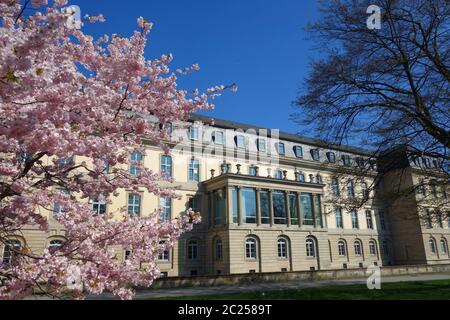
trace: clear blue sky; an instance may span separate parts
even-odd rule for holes
[[[317,3],[313,0],[195,0],[130,0],[126,1],[88,0],[71,0],[71,4],[80,5],[82,17],[86,14],[95,15],[101,13],[105,16],[107,22],[93,25],[88,24],[84,27],[84,31],[96,37],[105,34],[117,33],[128,37],[136,27],[136,17],[141,16],[154,23],[154,28],[150,36],[146,54],[148,58],[157,57],[164,53],[173,53],[174,60],[171,66],[172,70],[198,63],[202,69],[197,73],[181,77],[179,84],[181,89],[192,89],[197,87],[202,90],[214,85],[236,83],[240,89],[235,93],[227,93],[215,101],[216,109],[205,114],[217,117],[295,133],[301,131],[298,125],[289,120],[289,116],[294,110],[291,104],[308,71],[308,64],[311,58],[317,55],[312,49],[313,45],[308,39],[303,27],[309,22],[317,18]]]

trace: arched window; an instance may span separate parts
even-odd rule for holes
[[[327,152],[326,154],[327,158],[330,163],[335,163],[336,161],[336,157],[334,152]]]
[[[316,252],[315,243],[314,239],[310,238],[307,238],[306,243],[306,253],[307,257],[314,257],[316,256]]]
[[[55,251],[63,245],[64,241],[60,239],[54,239],[50,241],[49,244],[48,248],[50,252]]]
[[[434,255],[435,253],[436,255],[436,247],[435,240],[433,239],[429,239],[429,245],[430,253]]]
[[[276,145],[278,154],[281,155],[285,155],[285,144],[280,142],[281,143],[277,143]]]
[[[448,250],[447,245],[447,243],[445,239],[441,239],[440,242],[441,251],[443,254],[447,254]]]
[[[376,243],[374,240],[370,240],[369,243],[369,252],[371,255],[375,255],[377,254]]]
[[[217,239],[216,241],[215,239],[215,259],[218,260],[222,260],[223,256],[223,244],[221,239]]]
[[[278,256],[280,258],[287,258],[288,256],[288,244],[287,240],[283,238],[279,238],[277,242]]]
[[[362,255],[362,251],[361,242],[358,240],[357,239],[354,243],[354,251],[356,256],[360,256]]]
[[[17,255],[21,247],[21,242],[18,240],[7,240],[4,245],[2,258],[3,264],[10,264]]]
[[[140,174],[140,165],[142,165],[143,158],[143,154],[141,152],[135,151],[130,155],[130,164],[129,171],[131,175],[135,175],[136,176]]]
[[[198,259],[198,241],[196,240],[190,240],[188,243],[188,259],[190,260],[194,260]]]
[[[343,240],[339,240],[341,241],[338,241],[338,250],[339,256],[346,256],[346,249],[345,242]]]
[[[245,242],[245,248],[246,258],[249,259],[257,259],[257,243],[255,239],[253,238],[247,238]]]
[[[172,157],[169,155],[162,155],[161,158],[161,174],[162,176],[167,178],[172,176]]]

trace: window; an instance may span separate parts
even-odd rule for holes
[[[253,166],[249,167],[249,175],[254,176],[258,175],[257,174],[257,167]]]
[[[372,255],[376,255],[377,251],[376,250],[376,242],[374,240],[370,240],[372,241],[369,241],[369,253]]]
[[[188,201],[188,208],[192,209],[193,212],[199,212],[199,197],[197,196],[191,196]]]
[[[351,212],[352,228],[355,229],[359,229],[359,224],[358,213],[354,208]]]
[[[295,158],[302,158],[303,156],[303,151],[301,146],[294,146],[293,148],[295,156],[297,157]]]
[[[442,196],[444,199],[448,199],[448,195],[447,192],[446,187],[444,184],[441,188]]]
[[[192,159],[191,159],[189,163],[188,172],[188,177],[189,181],[194,182],[199,182],[199,173],[200,165],[198,160]]]
[[[249,259],[257,259],[257,253],[256,244],[256,240],[252,238],[248,238],[245,242],[245,246],[246,258]]]
[[[336,161],[336,157],[334,152],[327,152],[326,155],[327,158],[330,163],[335,163]]]
[[[380,224],[382,230],[386,230],[386,223],[385,218],[384,211],[380,210],[381,209],[378,209],[378,213]]]
[[[365,212],[366,218],[367,228],[370,229],[374,229],[373,221],[372,216],[372,212],[370,210],[366,210]]]
[[[163,197],[161,198],[160,199],[160,205],[162,212],[161,210],[160,217],[160,221],[162,222],[166,222],[171,220],[172,206],[172,199],[167,197]]]
[[[124,253],[124,258],[125,260],[129,260],[131,256],[132,252],[131,250],[125,250]]]
[[[282,191],[273,191],[272,196],[273,201],[274,217],[274,223],[277,224],[286,224],[287,222],[286,218],[287,216],[285,198],[285,193]]]
[[[169,250],[165,250],[161,252],[160,252],[158,256],[158,261],[169,261],[170,259],[170,254]],[[166,244],[166,242],[161,240],[159,244],[164,248]]]
[[[434,255],[435,253],[436,255],[436,245],[434,239],[429,239],[429,247],[430,253]]]
[[[274,178],[278,179],[282,179],[283,177],[283,175],[282,170],[278,169],[276,170],[275,170],[274,174]]]
[[[296,175],[296,180],[299,182],[305,182],[305,176],[303,172],[297,172]]]
[[[162,176],[167,178],[172,176],[172,157],[168,155],[165,155],[161,156],[161,174]]]
[[[349,155],[342,155],[342,159],[344,166],[351,166],[352,163],[351,158]]]
[[[195,240],[190,240],[188,243],[188,259],[191,260],[196,260],[198,257],[198,242]]]
[[[241,195],[242,193],[242,206],[245,223],[256,223],[256,196],[255,189],[251,188],[242,188]]]
[[[141,195],[139,194],[131,194],[131,192],[128,196],[128,214],[133,215],[140,215],[141,197]]]
[[[143,157],[142,153],[136,151],[132,153],[130,157],[130,162],[129,171],[131,175],[135,175],[136,176],[140,174],[140,166],[142,165]]]
[[[369,192],[368,188],[367,183],[363,182],[361,185],[363,199],[366,200],[370,199],[369,198]]]
[[[441,239],[440,241],[440,245],[441,251],[443,254],[447,254],[448,250],[447,247],[447,243],[445,239]]]
[[[235,137],[235,141],[237,148],[244,149],[246,148],[246,144],[245,137],[242,135],[238,135]]]
[[[422,159],[423,165],[427,168],[431,168],[431,162],[429,158],[424,158]]]
[[[442,213],[440,212],[436,212],[437,222],[439,228],[443,228],[443,226]]]
[[[191,140],[193,140],[198,141],[199,139],[199,132],[197,127],[191,127],[189,130],[189,135]]]
[[[312,159],[315,161],[319,161],[320,159],[320,153],[319,149],[311,149],[310,151]]]
[[[49,244],[48,248],[50,252],[54,252],[55,251],[63,245],[63,240],[58,239],[54,239],[49,242]]]
[[[354,251],[356,256],[361,256],[362,253],[361,242],[358,240],[354,242]]]
[[[298,220],[297,203],[297,195],[292,193],[288,195],[289,206],[291,222],[292,225],[298,224]]]
[[[109,160],[107,158],[103,158],[100,160],[102,160],[104,165],[101,171],[101,173],[105,173],[103,174],[109,173]]]
[[[345,242],[343,240],[339,240],[341,241],[338,241],[338,252],[339,256],[343,257],[346,256],[346,249]]]
[[[262,152],[266,152],[266,140],[264,139],[258,138],[257,141],[257,145],[258,151]]]
[[[301,211],[303,214],[302,221],[303,225],[314,225],[313,213],[312,194],[308,193],[301,193]]]
[[[424,209],[424,216],[426,227],[430,229],[433,227],[432,222],[431,214],[430,213],[429,209]]]
[[[318,184],[322,184],[323,182],[322,176],[319,174],[317,174],[316,177],[316,183]]]
[[[218,239],[215,242],[215,256],[216,260],[222,260],[223,256],[223,247],[222,240]]]
[[[60,215],[60,214],[64,212],[64,208],[63,207],[60,203],[56,202],[54,202],[53,207],[53,216],[56,217]]]
[[[306,243],[306,256],[309,257],[315,257],[315,241],[312,239],[311,238],[307,238]]]
[[[331,188],[333,196],[340,196],[340,192],[338,178],[334,177],[331,180]]]
[[[437,188],[435,184],[437,182],[433,182],[430,184],[431,192],[431,193],[434,199],[437,199],[438,197],[437,192]]]
[[[232,187],[231,193],[232,199],[232,215],[233,223],[238,223],[238,192],[237,187]]]
[[[105,213],[106,211],[106,203],[105,201],[101,201],[97,199],[91,199],[92,209],[93,210],[95,215],[100,215]]]
[[[285,147],[284,143],[277,143],[277,151],[279,155],[285,155]]]
[[[269,224],[270,222],[270,216],[269,197],[269,192],[267,191],[260,191],[260,195],[261,217],[261,223],[264,224]]]
[[[287,252],[287,240],[283,238],[279,238],[281,239],[278,239],[277,244],[278,258],[281,258],[286,259],[288,255]]]
[[[64,166],[68,166],[73,164],[74,162],[73,156],[69,157],[67,157],[59,158],[57,162],[59,164],[57,165]]]
[[[337,208],[335,209],[336,223],[336,228],[343,228],[343,223],[342,210],[341,208]]]
[[[212,137],[215,144],[220,144],[221,146],[224,142],[224,133],[221,131],[214,131]]]
[[[10,264],[17,255],[21,247],[21,242],[18,240],[6,240],[4,244],[2,260],[4,265],[5,264]]]
[[[214,225],[222,225],[223,221],[224,213],[224,201],[221,189],[216,191],[215,190],[213,194],[214,198]]]
[[[354,189],[354,185],[352,180],[349,180],[347,183],[347,189],[348,197],[352,198],[355,197]]]

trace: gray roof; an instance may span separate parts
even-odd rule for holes
[[[365,149],[356,147],[350,146],[331,144],[323,140],[280,131],[279,132],[279,139],[294,142],[310,145],[327,149],[339,150],[344,152],[355,153],[361,155],[373,157],[373,152]],[[200,121],[204,123],[210,123],[214,120],[214,126],[217,127],[227,129],[239,129],[246,130],[250,129],[263,130],[267,130],[268,134],[270,134],[271,129],[245,124],[239,122],[221,119],[214,117],[206,116],[194,113],[190,117],[191,121]]]

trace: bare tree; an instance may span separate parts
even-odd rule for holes
[[[428,178],[424,181],[406,188],[400,188],[383,196],[390,197],[407,197],[420,191],[424,185],[432,198],[436,186],[441,193],[440,205],[448,205],[446,190],[449,184],[450,112],[450,74],[449,70],[450,58],[450,8],[447,0],[379,0],[375,1],[347,0],[322,1],[320,8],[322,18],[306,27],[310,35],[316,41],[321,57],[312,62],[312,69],[294,105],[299,109],[292,117],[309,132],[317,132],[318,136],[332,145],[354,144],[371,149],[369,157],[383,158],[370,189],[375,191],[377,183],[381,181],[385,172],[402,168],[400,161],[406,161],[397,150],[404,150],[409,160],[420,162],[414,170]],[[381,29],[372,29],[367,26],[367,8],[374,4],[381,8]],[[357,173],[350,173],[362,179],[369,173],[367,167],[363,166]],[[432,158],[432,166],[422,162],[424,156]],[[368,198],[363,196],[360,205]]]

